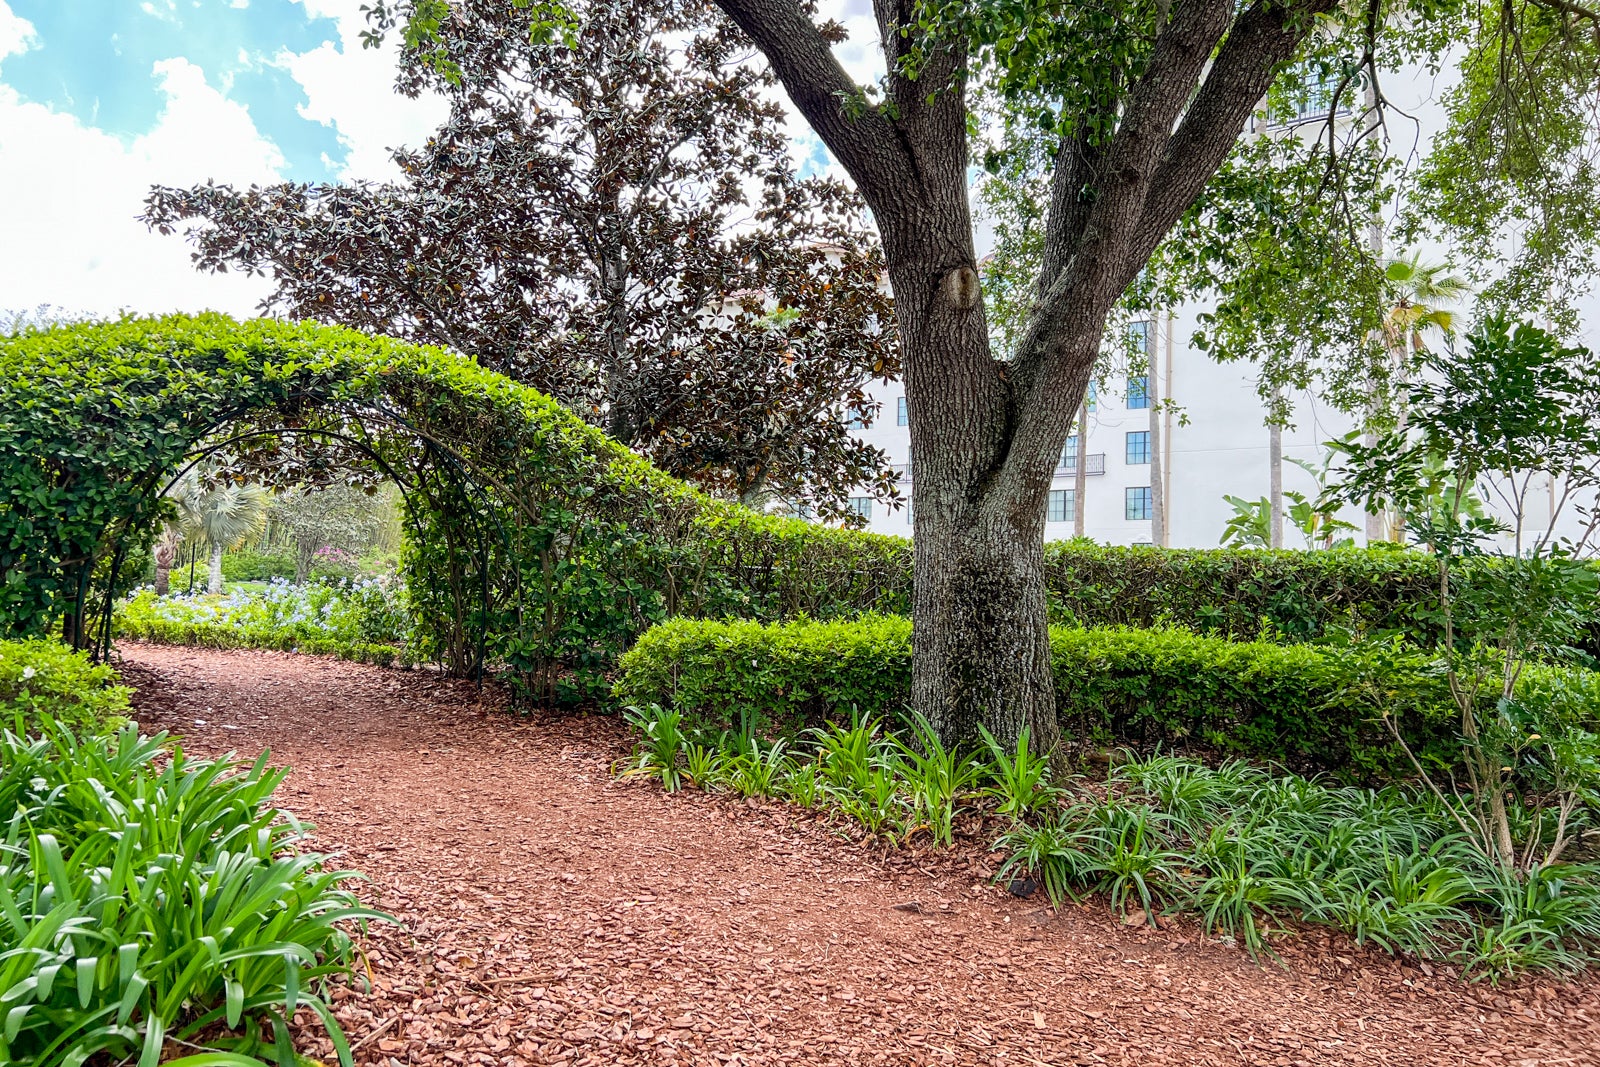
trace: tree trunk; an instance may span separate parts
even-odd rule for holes
[[[1087,474],[1087,428],[1089,412],[1087,392],[1078,417],[1077,435],[1078,443],[1074,476],[1074,537],[1085,537],[1085,517]]]
[[[222,563],[224,551],[221,545],[214,545],[210,551],[208,592],[212,594],[220,594],[223,590],[223,582]]]
[[[1283,483],[1282,428],[1276,421],[1269,425],[1269,548],[1283,549],[1284,520],[1283,501]]]
[[[321,546],[314,541],[298,540],[296,544],[296,553],[295,584],[303,584],[308,580],[315,558],[315,553]]]
[[[1043,547],[1048,491],[1073,408],[1060,411],[1059,431],[1027,448],[1025,476],[1007,478],[1004,468],[1025,454],[1002,414],[1012,398],[987,349],[987,334],[973,265],[942,271],[931,265],[920,272],[894,272],[896,311],[905,359],[913,454],[919,458],[914,482],[913,707],[931,723],[946,746],[977,742],[981,723],[1005,746],[1014,747],[1026,727],[1032,752],[1050,751],[1059,740],[1049,654]]]
[[[914,620],[913,706],[926,716],[947,745],[979,741],[978,724],[983,723],[1004,744],[1013,746],[1026,727],[1032,752],[1048,752],[1059,740],[1050,663],[1043,556],[1044,510],[1042,506],[1011,513],[1002,508],[980,507],[978,516],[964,509],[954,513],[929,504],[917,481]]]
[[[170,573],[176,560],[179,542],[164,537],[156,545],[153,552],[155,567],[154,590],[157,596],[167,596],[170,589]]]

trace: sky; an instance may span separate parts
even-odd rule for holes
[[[251,316],[270,287],[266,279],[197,273],[182,237],[153,234],[137,218],[151,184],[182,186],[213,180],[238,185],[394,178],[390,147],[421,142],[446,114],[438,99],[410,100],[393,92],[394,48],[362,49],[362,0],[0,0],[0,303],[0,310],[20,310],[44,303],[87,314],[215,310]],[[833,0],[822,8],[855,30],[839,55],[858,77],[873,77],[875,38],[867,0]],[[821,147],[798,119],[791,119],[797,158],[823,159]]]

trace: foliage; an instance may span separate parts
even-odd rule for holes
[[[1285,490],[1283,496],[1288,505],[1283,513],[1306,540],[1306,549],[1351,547],[1351,538],[1334,541],[1334,534],[1356,529],[1326,510],[1321,510],[1303,494],[1293,490]],[[1235,511],[1224,527],[1220,543],[1225,546],[1237,548],[1268,548],[1270,541],[1271,501],[1264,497],[1251,501],[1225,493],[1224,499]]]
[[[706,790],[770,797],[825,810],[871,836],[904,845],[922,835],[936,847],[951,845],[958,822],[970,833],[991,814],[1004,822],[992,847],[1005,853],[996,881],[1035,880],[1055,904],[1098,893],[1129,922],[1155,923],[1162,914],[1194,913],[1208,933],[1237,939],[1253,954],[1271,953],[1270,935],[1293,919],[1332,927],[1393,954],[1456,962],[1470,975],[1499,980],[1528,971],[1582,969],[1600,943],[1600,864],[1565,862],[1543,870],[1527,885],[1508,883],[1459,830],[1445,804],[1392,786],[1379,790],[1338,786],[1230,760],[1214,770],[1192,759],[1163,755],[1121,762],[1102,786],[1051,780],[1042,762],[988,739],[985,752],[949,752],[920,720],[911,720],[903,738],[866,713],[804,731],[791,744],[736,732],[686,728],[679,712],[651,705],[633,715],[640,739],[628,771]]]
[[[259,590],[238,590],[225,596],[209,595],[159,597],[145,589],[118,603],[114,626],[119,636],[168,644],[221,648],[257,648],[331,655],[386,666],[405,657],[411,629],[403,593],[394,584],[373,580],[298,585],[277,578]]]
[[[252,582],[267,581],[275,578],[290,579],[294,577],[296,566],[295,554],[291,551],[274,549],[263,551],[246,549],[226,554],[222,562],[223,578],[229,582]]]
[[[613,690],[618,701],[637,705],[651,703],[686,710],[701,725],[711,724],[748,734],[776,729],[788,731],[851,715],[854,708],[875,716],[898,710],[909,691],[910,621],[902,616],[868,616],[848,621],[817,621],[802,619],[769,625],[754,621],[707,621],[675,619],[651,628],[620,660]]]
[[[0,642],[0,728],[25,733],[37,729],[44,721],[54,721],[86,735],[118,727],[127,715],[131,690],[116,684],[116,676],[109,666],[92,664],[87,655],[73,651],[57,641],[38,639]]]
[[[392,516],[391,501],[375,491],[367,492],[347,481],[329,485],[293,487],[278,493],[273,502],[273,520],[287,530],[295,546],[295,561],[292,575],[296,582],[304,582],[309,578],[322,550],[330,548],[355,551],[369,547]]]
[[[222,563],[224,554],[260,534],[265,528],[272,498],[262,485],[230,479],[208,464],[204,467],[192,467],[163,494],[176,505],[176,520],[162,536],[162,545],[186,540],[209,554],[208,593],[221,594],[224,577]]]
[[[1173,746],[1231,753],[1363,779],[1404,776],[1412,765],[1393,745],[1373,695],[1373,685],[1382,685],[1384,713],[1399,715],[1419,757],[1433,767],[1454,767],[1457,745],[1450,690],[1428,656],[1395,645],[1377,659],[1370,644],[1339,646],[1283,645],[1269,641],[1232,641],[1181,630],[1053,627],[1051,633],[1053,682],[1064,734],[1076,746],[1124,743],[1143,751]],[[613,692],[634,706],[656,705],[678,714],[695,730],[795,734],[850,715],[903,723],[910,690],[911,624],[902,617],[871,617],[850,621],[792,621],[778,625],[675,619],[649,629],[621,660]],[[1587,672],[1530,667],[1517,690],[1526,699],[1569,688],[1591,693],[1599,683]],[[1577,723],[1600,725],[1600,708],[1569,702],[1552,712]]]
[[[1088,626],[1178,626],[1237,639],[1268,634],[1279,640],[1341,643],[1353,637],[1387,638],[1398,634],[1421,646],[1431,646],[1443,630],[1432,601],[1437,585],[1436,561],[1428,554],[1387,547],[1320,552],[1210,549],[1200,550],[1105,546],[1065,542],[1047,546],[1046,562],[1053,620]],[[1577,621],[1572,644],[1600,656],[1600,606],[1581,598],[1565,606]],[[1493,560],[1465,561],[1458,574],[1463,585],[1483,583],[1498,564]]]
[[[1576,302],[1600,263],[1600,184],[1596,183],[1597,142],[1593,120],[1598,94],[1593,72],[1600,48],[1594,33],[1597,13],[1583,5],[1482,5],[1475,10],[1459,64],[1460,80],[1442,96],[1448,121],[1419,167],[1414,200],[1404,220],[1409,229],[1433,235],[1458,248],[1473,280],[1483,285],[1483,303],[1490,311],[1545,314],[1565,334],[1576,324]]]
[[[908,542],[766,516],[703,495],[661,473],[548,398],[451,354],[335,328],[203,316],[75,326],[0,340],[0,619],[12,632],[39,634],[109,603],[102,573],[161,520],[156,493],[170,472],[222,430],[259,437],[339,437],[397,481],[404,493],[408,539],[403,564],[411,597],[417,653],[461,674],[498,666],[543,696],[594,692],[616,657],[649,622],[674,614],[779,618],[804,612],[825,617],[907,608]],[[279,457],[263,450],[257,461],[274,465]]]
[[[1600,691],[1573,678],[1528,692],[1524,683],[1531,661],[1571,657],[1589,619],[1579,605],[1592,604],[1600,587],[1595,570],[1581,561],[1600,525],[1600,365],[1588,350],[1565,347],[1543,330],[1491,317],[1469,334],[1466,346],[1419,354],[1417,380],[1407,389],[1407,422],[1368,445],[1349,443],[1347,477],[1329,491],[1330,500],[1393,508],[1434,555],[1436,580],[1431,604],[1442,624],[1436,652],[1457,714],[1464,779],[1449,781],[1470,814],[1461,826],[1507,875],[1534,871],[1555,861],[1571,843],[1568,817],[1594,800],[1588,772],[1600,761],[1600,737],[1593,731]],[[1482,515],[1467,507],[1467,490],[1473,487],[1505,505],[1509,521]],[[1550,497],[1536,519],[1528,498],[1537,483]],[[1432,768],[1419,759],[1417,769],[1443,795]],[[1411,752],[1404,728],[1387,717],[1401,747]],[[1519,824],[1513,814],[1519,805],[1532,810],[1531,820]],[[1462,564],[1479,563],[1470,581],[1463,581]],[[1546,806],[1555,812],[1553,827],[1541,816]]]
[[[269,803],[286,772],[228,760],[194,760],[168,745],[164,736],[142,737],[130,726],[113,737],[82,737],[46,720],[35,738],[0,734],[0,810],[12,811],[0,849],[0,988],[6,989],[7,1023],[0,1041],[0,1060],[49,1066],[77,1064],[94,1057],[155,1067],[169,1039],[214,1042],[213,1049],[169,1061],[184,1067],[230,1067],[267,1062],[296,1067],[288,1021],[297,1009],[309,1009],[323,1020],[345,1067],[351,1064],[350,1048],[321,992],[331,977],[348,973],[355,949],[342,923],[385,917],[361,907],[343,884],[351,875],[326,868],[326,857],[305,851],[306,828]]]
[[[1078,796],[1052,817],[1010,831],[997,844],[1010,853],[1000,877],[1032,875],[1057,903],[1090,890],[1140,904],[1140,918],[1151,922],[1159,911],[1196,912],[1207,931],[1236,938],[1254,954],[1271,951],[1267,939],[1274,925],[1291,918],[1333,927],[1391,953],[1460,963],[1468,974],[1499,979],[1530,970],[1572,971],[1584,967],[1600,942],[1600,864],[1560,864],[1543,870],[1526,886],[1509,884],[1457,826],[1447,807],[1390,787],[1381,791],[1328,785],[1232,762],[1215,769],[1181,758],[1163,756],[1121,765],[1112,774],[1103,798]]]
[[[797,177],[767,70],[751,62],[745,41],[701,0],[574,0],[561,38],[529,39],[526,7],[495,0],[459,0],[434,38],[451,76],[404,52],[397,85],[405,94],[442,93],[450,118],[419,148],[394,152],[403,182],[237,189],[214,184],[152,190],[145,221],[166,233],[188,220],[198,268],[270,274],[276,287],[264,306],[303,318],[454,348],[561,401],[668,472],[745,501],[766,489],[839,519],[852,486],[866,484],[892,498],[893,480],[882,451],[849,435],[844,408],[875,414],[866,384],[895,377],[899,364],[878,255],[855,196],[838,181]],[[422,5],[401,4],[401,18]]]

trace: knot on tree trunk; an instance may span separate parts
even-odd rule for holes
[[[981,291],[978,274],[972,266],[965,265],[945,273],[941,283],[941,293],[945,301],[955,310],[962,313],[968,313],[977,308],[981,299]]]

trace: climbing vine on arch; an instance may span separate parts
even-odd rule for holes
[[[706,496],[669,477],[544,396],[446,351],[329,327],[208,315],[80,324],[0,338],[0,632],[59,635],[79,646],[104,647],[112,598],[131,551],[147,544],[160,520],[163,485],[196,453],[229,436],[336,433],[403,485],[408,536],[402,564],[423,652],[457,674],[502,668],[543,698],[592,691],[616,657],[646,625],[670,614],[772,617],[805,612],[819,617],[906,608],[909,545],[904,541],[770,517]]]

